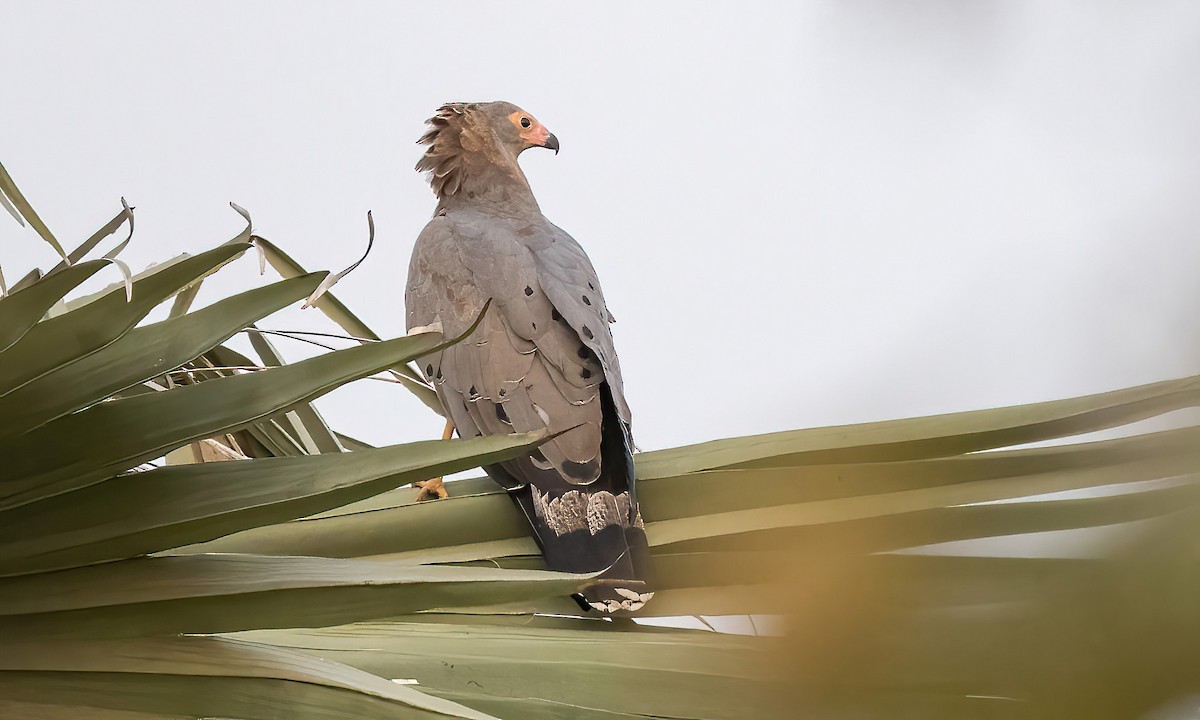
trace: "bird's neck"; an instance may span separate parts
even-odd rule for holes
[[[461,185],[454,194],[439,198],[438,210],[449,210],[459,207],[469,207],[511,216],[540,215],[540,210],[526,177],[520,167],[515,156],[502,152],[498,153],[473,153],[464,155],[460,171],[462,175]]]

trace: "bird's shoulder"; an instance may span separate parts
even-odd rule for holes
[[[492,299],[496,312],[504,315],[519,314],[524,302],[523,289],[538,287],[536,261],[530,249],[516,240],[523,225],[510,219],[489,217],[482,213],[465,210],[456,210],[433,217],[417,238],[410,265],[406,297],[410,328],[440,321],[445,333],[466,328],[487,300]]]
[[[488,298],[519,348],[535,348],[575,384],[594,383],[584,372],[589,357],[595,356],[612,388],[622,418],[628,421],[629,413],[623,397],[620,367],[609,325],[612,320],[597,273],[583,248],[572,236],[543,217],[521,218],[499,216],[468,209],[455,209],[433,218],[419,237],[414,252],[407,293],[409,328],[440,322],[446,334],[466,329]]]

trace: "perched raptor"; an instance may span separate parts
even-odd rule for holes
[[[529,456],[485,468],[525,513],[550,569],[572,572],[603,572],[595,584],[575,598],[584,607],[604,612],[635,611],[650,599],[646,538],[634,489],[629,412],[609,324],[613,321],[591,262],[576,240],[544,218],[517,159],[530,146],[558,150],[558,139],[528,113],[508,102],[446,104],[428,122],[430,128],[418,142],[429,146],[415,168],[426,173],[439,202],[434,215],[415,242],[406,291],[407,329],[434,328],[451,337],[466,331],[490,299],[493,303],[475,332],[459,344],[418,360],[461,438],[542,430],[560,433]]]

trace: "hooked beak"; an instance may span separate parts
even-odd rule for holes
[[[560,147],[559,142],[556,136],[552,133],[547,133],[547,136],[541,146],[548,149],[552,149],[557,156]]]

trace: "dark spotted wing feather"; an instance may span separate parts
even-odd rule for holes
[[[566,432],[539,448],[548,466],[557,470],[571,483],[589,483],[599,477],[602,416],[598,388],[607,376],[597,356],[556,309],[544,290],[536,252],[518,241],[513,229],[464,212],[449,218],[435,218],[419,238],[412,262],[406,303],[409,329],[438,325],[446,336],[464,331],[490,297],[494,307],[470,338],[439,353],[419,360],[444,401],[461,436],[542,430]]]

